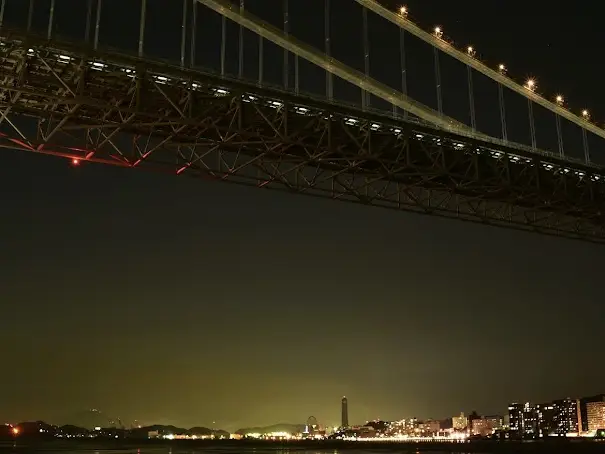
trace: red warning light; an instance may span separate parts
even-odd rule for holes
[[[77,166],[80,164],[80,160],[79,159],[73,158],[71,162],[72,162],[72,165]]]

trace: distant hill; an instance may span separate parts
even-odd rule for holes
[[[56,426],[47,424],[42,421],[36,421],[34,422],[22,422],[17,425],[19,432],[18,436],[21,438],[45,438],[57,436],[86,436],[90,435],[102,437],[113,437],[140,439],[147,439],[150,432],[157,432],[161,435],[186,435],[199,437],[213,435],[218,438],[228,438],[230,434],[222,430],[215,430],[204,427],[194,427],[189,429],[168,425],[155,425],[132,429],[117,429],[114,427],[104,427],[98,431],[93,431],[79,426],[71,425]],[[6,425],[0,425],[0,439],[14,438],[11,427]]]
[[[171,425],[153,425],[134,429],[127,431],[134,437],[146,438],[149,432],[157,432],[161,435],[171,434],[176,435],[203,436],[215,435],[215,437],[229,437],[229,433],[222,430],[215,430],[204,427],[194,427],[189,429],[176,427]]]
[[[242,428],[234,432],[240,435],[244,435],[252,433],[263,433],[280,432],[295,433],[299,433],[303,432],[305,428],[305,424],[295,424],[282,423],[274,425],[261,427]]]

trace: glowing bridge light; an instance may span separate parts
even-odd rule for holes
[[[78,166],[80,164],[80,160],[76,158],[73,158],[71,162],[73,164],[71,165]]]
[[[563,105],[564,103],[564,97],[561,95],[557,95],[555,99],[556,103],[559,105]]]
[[[406,6],[401,6],[399,9],[399,14],[404,17],[407,16],[408,12],[408,11]]]
[[[474,57],[476,53],[476,52],[473,46],[468,46],[467,49],[467,54],[472,57]]]
[[[588,110],[586,110],[586,109],[582,111],[582,115],[585,119],[589,119],[590,118],[590,114]]]
[[[436,26],[434,29],[434,33],[437,38],[441,39],[443,35],[443,31],[440,26]]]
[[[505,73],[506,71],[506,66],[503,64],[499,64],[498,68],[501,73]]]
[[[533,79],[528,79],[525,86],[528,89],[533,92],[536,88],[536,81]]]

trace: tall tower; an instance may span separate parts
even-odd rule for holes
[[[343,427],[347,427],[349,426],[348,413],[348,402],[346,397],[343,397],[341,403],[341,426]]]

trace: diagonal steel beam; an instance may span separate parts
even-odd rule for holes
[[[429,44],[472,68],[504,86],[586,130],[591,132],[600,137],[605,138],[605,130],[562,107],[544,98],[538,94],[520,85],[500,72],[490,68],[478,60],[457,49],[452,45],[417,26],[413,22],[386,8],[374,0],[355,0],[356,2]]]
[[[394,89],[377,81],[333,58],[328,57],[323,53],[297,40],[290,35],[286,36],[283,31],[276,28],[225,0],[197,0],[198,2],[269,40],[281,47],[368,92],[391,103],[412,114],[440,128],[454,133],[477,138],[481,137],[487,139],[488,137],[474,132],[470,127],[447,116],[441,114]]]

